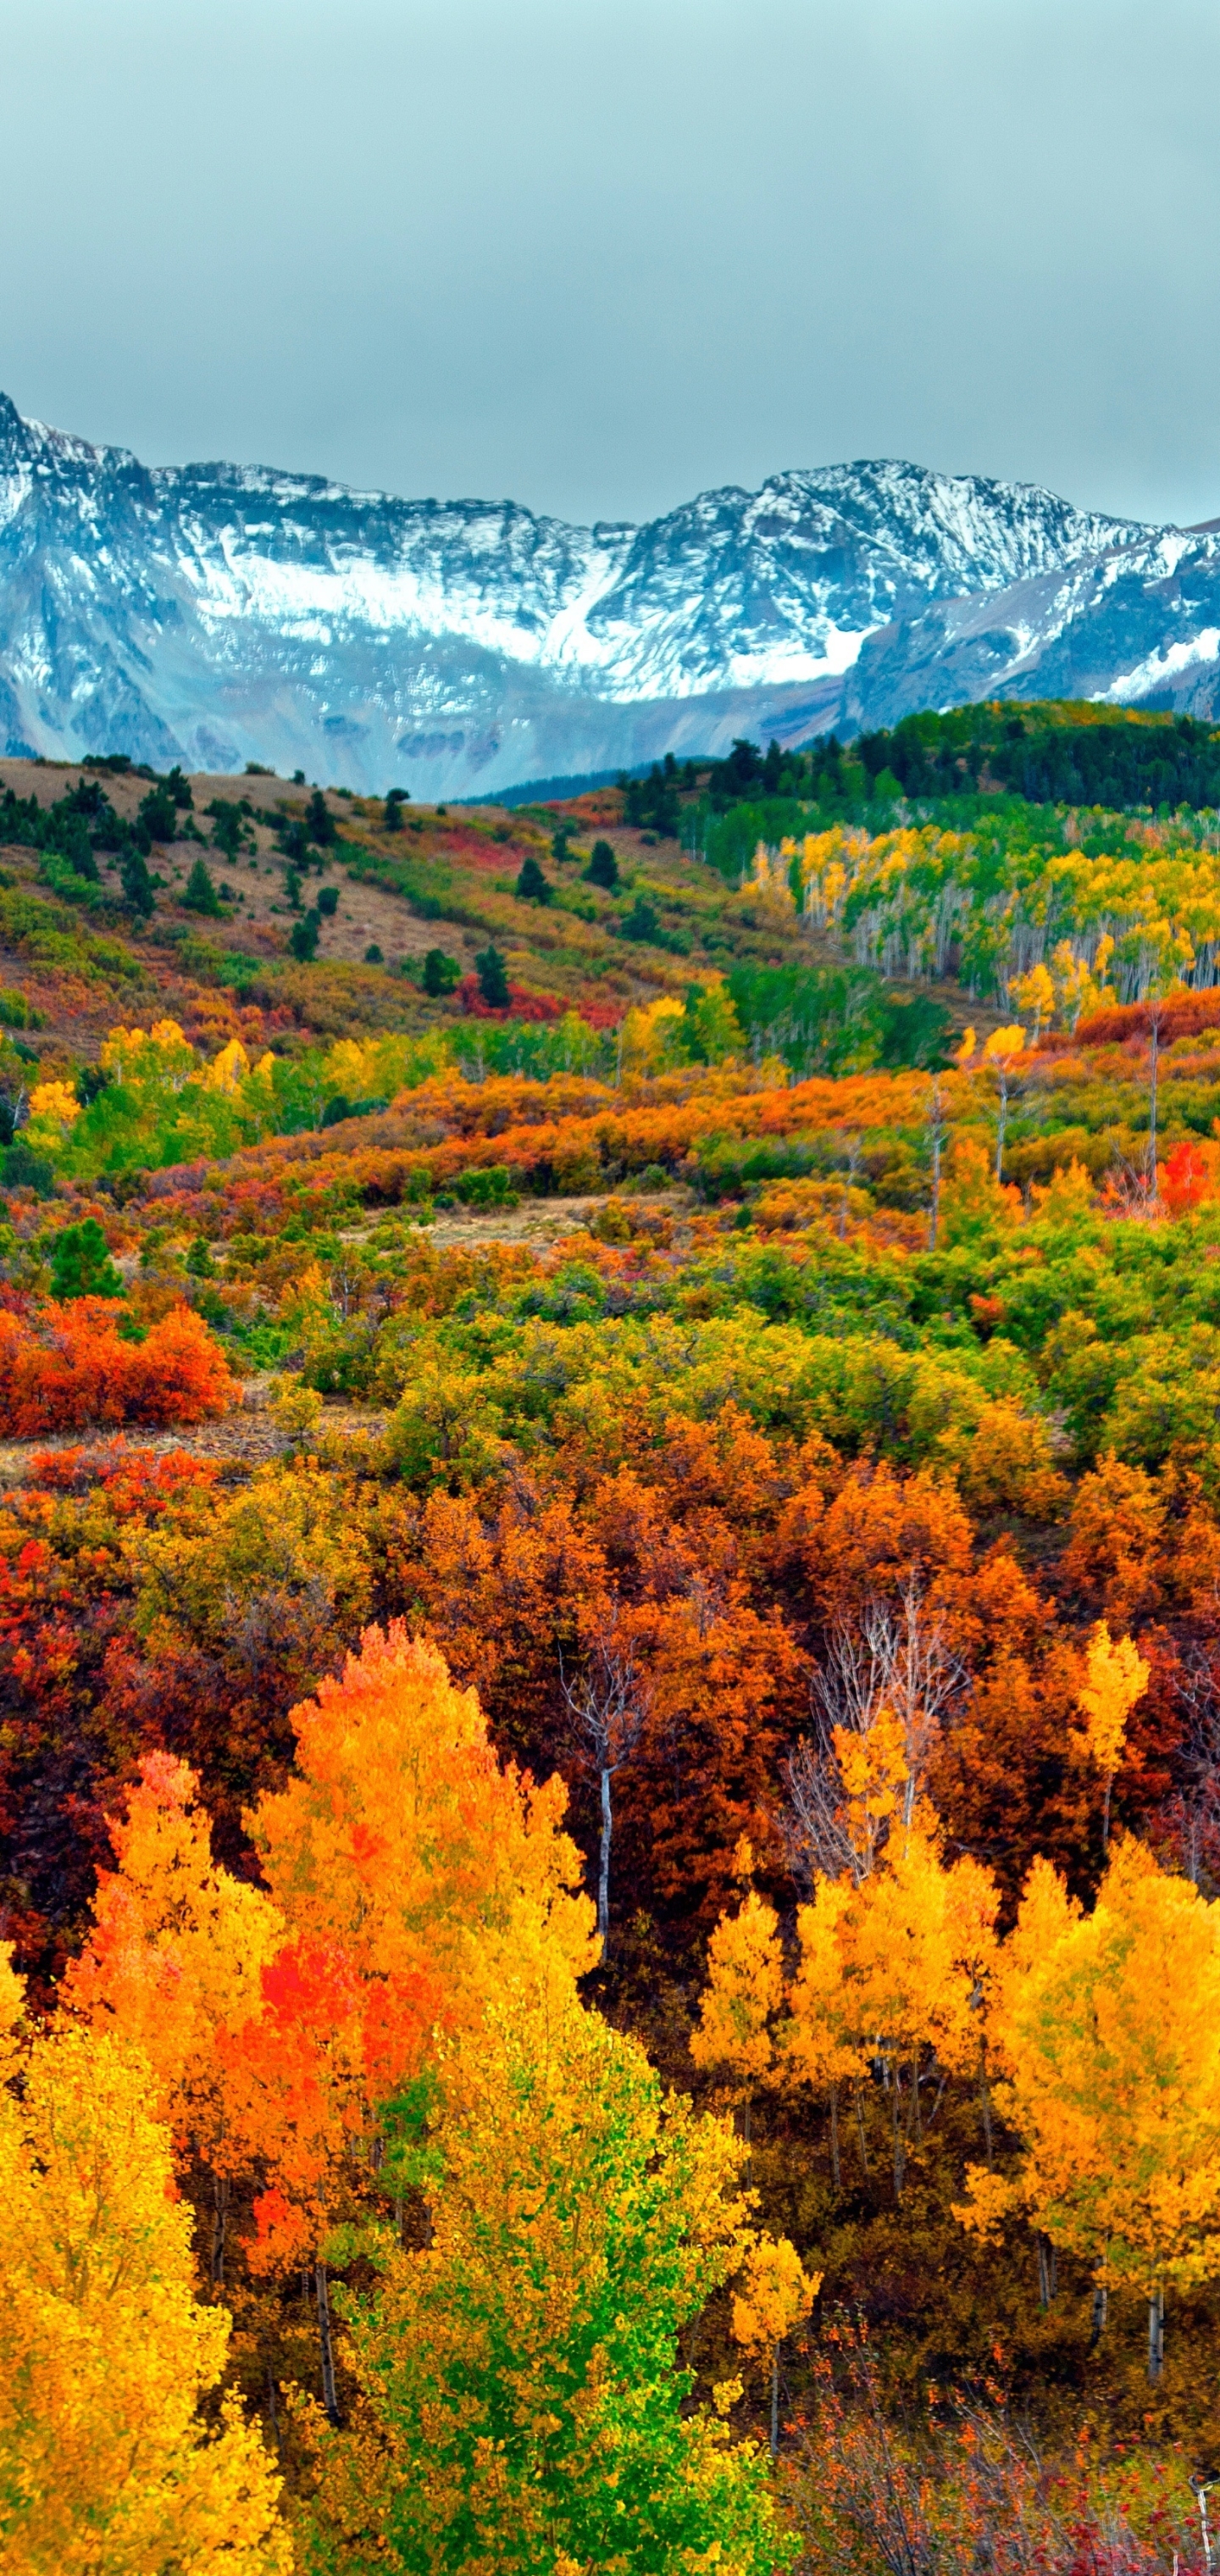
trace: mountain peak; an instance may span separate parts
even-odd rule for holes
[[[797,739],[975,695],[1178,692],[1200,711],[1216,686],[1220,607],[1215,532],[1165,530],[1082,511],[1042,488],[881,458],[777,471],[753,491],[724,485],[644,524],[569,525],[505,500],[406,500],[272,467],[218,463],[146,470],[133,455],[28,421],[0,394],[0,743],[70,758],[101,749],[217,770],[255,761],[368,789],[407,777],[421,795],[473,794],[529,777],[628,766],[666,751],[715,751],[743,731]]]

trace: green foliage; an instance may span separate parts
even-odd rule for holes
[[[475,968],[478,976],[480,992],[485,1003],[492,1009],[507,1009],[510,998],[505,960],[493,945],[476,955]]]
[[[553,890],[536,857],[531,854],[525,858],[518,876],[515,889],[518,899],[546,905],[552,902]]]
[[[333,918],[337,911],[339,899],[339,889],[332,885],[324,885],[317,891],[316,908],[323,920]]]
[[[149,919],[155,908],[156,897],[154,885],[143,853],[133,846],[124,852],[121,863],[121,881],[124,899],[129,909],[141,919]]]
[[[208,917],[220,917],[223,909],[218,891],[203,858],[199,857],[194,862],[181,899],[184,908]]]
[[[654,763],[646,778],[632,778],[623,773],[618,782],[624,797],[624,820],[633,828],[650,829],[661,838],[677,838],[679,826],[679,787],[677,765],[672,753],[667,753],[662,764]]]
[[[653,904],[641,895],[637,894],[630,912],[621,919],[618,926],[618,935],[625,940],[656,945],[661,931],[660,919]]]
[[[513,1174],[504,1167],[492,1166],[471,1169],[459,1174],[453,1183],[454,1194],[465,1204],[478,1208],[511,1208],[519,1205],[519,1194],[513,1185]]]
[[[461,976],[460,962],[439,948],[434,947],[427,951],[423,963],[422,983],[424,991],[434,998],[443,997],[456,989]]]
[[[55,1238],[52,1257],[51,1294],[58,1300],[89,1296],[119,1298],[125,1295],[123,1282],[111,1259],[102,1226],[92,1216],[77,1224],[66,1227]]]
[[[584,872],[586,881],[612,893],[618,887],[619,875],[616,857],[612,845],[602,838],[594,843],[589,863]]]
[[[310,840],[319,847],[325,848],[333,845],[337,838],[336,826],[321,789],[315,789],[310,798],[306,816],[306,826]]]
[[[232,864],[245,850],[254,845],[248,819],[253,811],[249,799],[234,800],[225,798],[211,800],[206,810],[213,823],[213,843]]]
[[[294,924],[290,937],[291,953],[301,962],[310,962],[316,955],[320,929],[320,915],[317,909],[311,908]]]
[[[138,811],[138,823],[149,842],[170,843],[176,838],[178,827],[178,809],[174,794],[165,786],[159,785],[149,790],[141,801]]]
[[[732,2150],[719,2139],[721,2169],[686,2104],[663,2092],[641,2049],[591,2014],[567,2014],[561,2035],[529,2034],[515,1997],[480,2042],[481,2069],[434,2127],[441,2153],[428,2180],[432,2250],[421,2258],[385,2246],[378,2259],[382,2282],[372,2297],[345,2299],[371,2445],[329,2442],[312,2523],[314,2568],[391,2566],[410,2576],[455,2576],[479,2563],[507,2576],[537,2576],[541,2569],[611,2568],[626,2576],[704,2565],[742,2576],[776,2576],[798,2553],[777,2525],[764,2459],[753,2446],[736,2446],[707,2408],[692,2408],[693,2374],[680,2363],[680,2334],[740,2258],[733,2206],[718,2195],[731,2182]],[[348,2555],[358,2496],[371,2546]]]

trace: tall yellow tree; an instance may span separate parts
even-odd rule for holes
[[[217,2043],[221,2032],[236,2032],[262,2011],[262,1972],[288,1937],[284,1918],[266,1895],[232,1875],[212,1859],[210,1822],[191,1770],[168,1754],[146,1756],[122,1814],[108,1820],[118,1868],[100,1874],[90,1935],[62,1981],[62,2001],[99,2031],[115,2031],[144,2055],[154,2080],[148,2106],[156,2117],[187,2136],[212,2169],[214,2186],[212,2283],[223,2281],[229,2182],[243,2151],[226,2115],[225,2066]]]
[[[1160,2376],[1165,2293],[1220,2274],[1220,1906],[1207,1904],[1187,1881],[1162,1874],[1143,1845],[1123,1839],[1112,1855],[1093,1914],[1082,1915],[1046,1862],[1035,1864],[1001,1973],[993,2026],[1007,2074],[997,2096],[1025,2151],[1019,2173],[1008,2180],[972,2167],[969,2199],[956,2214],[981,2233],[992,2233],[1007,2209],[1025,2208],[1048,2237],[1091,2263],[1101,2290],[1114,2283],[1139,2289],[1149,2300],[1149,2376]]]
[[[8,2576],[180,2576],[289,2576],[293,2555],[277,2509],[279,2482],[256,2434],[233,2403],[223,2407],[219,2430],[208,2436],[196,2417],[199,2400],[221,2379],[230,2329],[224,2310],[194,2300],[190,2208],[175,2199],[169,2136],[148,2114],[151,2069],[116,2040],[66,2023],[18,2048],[12,2035],[22,1996],[5,1952],[0,1967],[0,2019],[7,2025],[3,2072],[20,2074],[20,2087],[0,2089],[0,2263],[5,2297],[5,2368],[0,2374],[0,2558]]]
[[[1108,1852],[1112,1788],[1126,1748],[1128,1718],[1147,1687],[1150,1668],[1128,1636],[1113,1642],[1104,1618],[1093,1628],[1088,1645],[1086,1679],[1078,1695],[1078,1703],[1085,1718],[1085,1729],[1075,1737],[1077,1758],[1093,1762],[1103,1779],[1102,1850]]]

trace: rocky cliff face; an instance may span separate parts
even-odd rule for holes
[[[776,475],[759,492],[715,491],[646,526],[570,527],[507,503],[402,501],[305,476],[219,464],[160,469],[26,420],[0,395],[0,745],[58,757],[118,749],[154,763],[237,769],[248,759],[363,789],[402,784],[421,796],[475,794],[531,777],[609,768],[677,751],[719,750],[742,730],[789,740],[980,695],[1094,694],[1211,709],[1220,676],[1220,542],[1214,532],[1154,529],[1081,513],[1043,490],[876,461]]]

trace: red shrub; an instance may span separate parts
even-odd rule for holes
[[[185,1306],[175,1308],[150,1330],[143,1343],[122,1339],[119,1330],[124,1311],[108,1299],[80,1298],[65,1304],[50,1303],[28,1318],[0,1311],[0,1433],[15,1438],[94,1423],[136,1421],[152,1425],[193,1422],[224,1410],[232,1398],[233,1382],[223,1355],[199,1316]]]

